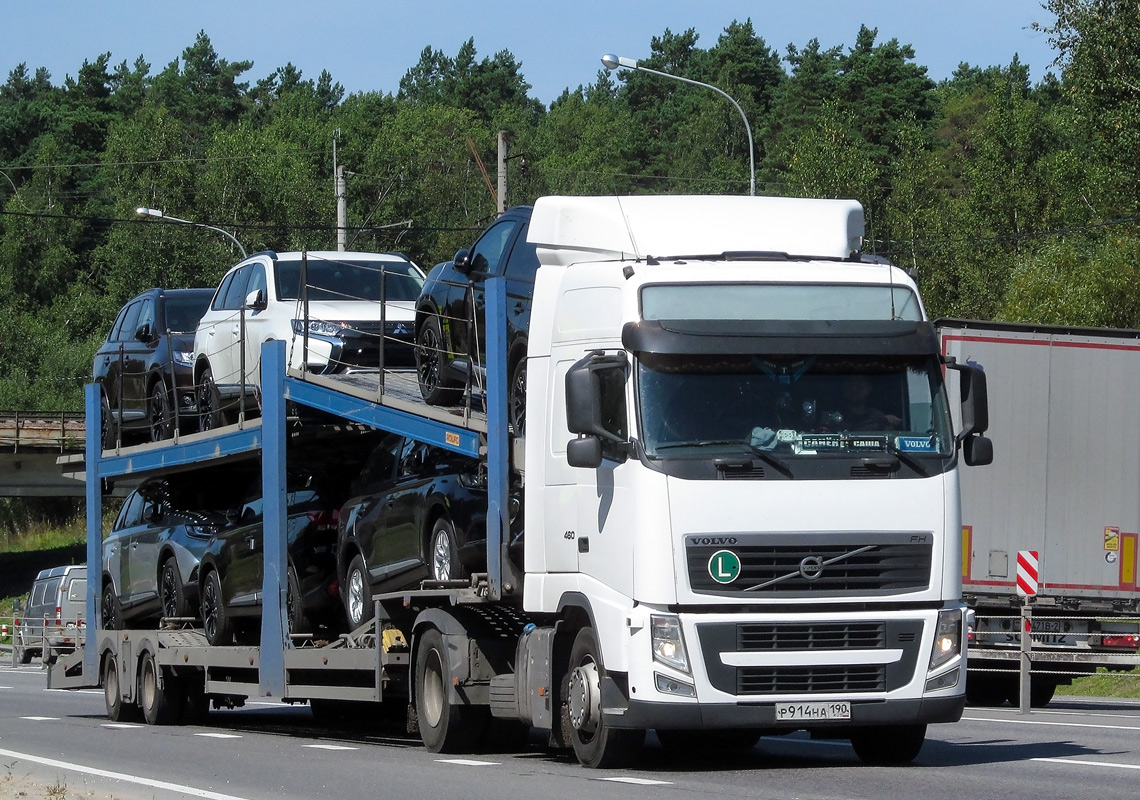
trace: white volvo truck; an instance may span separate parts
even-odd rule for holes
[[[298,647],[283,628],[284,514],[267,512],[265,598],[260,646],[211,648],[195,633],[100,632],[85,656],[84,671],[103,682],[113,716],[134,703],[158,721],[174,721],[180,696],[231,703],[245,694],[288,700],[362,699],[407,704],[426,746],[439,753],[477,748],[491,722],[542,729],[590,768],[619,765],[635,755],[649,729],[667,747],[751,745],[762,734],[806,729],[816,736],[849,739],[865,762],[902,764],[919,753],[928,724],[956,721],[964,705],[965,666],[958,466],[989,461],[984,375],[944,358],[913,281],[904,271],[861,255],[863,211],[854,201],[743,197],[543,197],[535,204],[528,237],[540,254],[528,343],[525,440],[513,441],[506,422],[505,292],[501,281],[487,281],[487,415],[458,416],[395,395],[391,377],[384,393],[285,369],[282,348],[263,358],[264,416],[250,431],[232,427],[129,453],[88,453],[88,484],[113,475],[208,467],[209,460],[261,452],[266,498],[280,497],[286,457],[284,400],[482,457],[488,466],[487,569],[463,585],[428,585],[374,598],[382,621],[404,635],[352,635],[327,648]],[[523,563],[505,537],[508,482],[524,477]],[[99,495],[89,489],[89,553],[97,559]],[[961,394],[960,430],[953,430],[945,376]],[[90,618],[99,619],[96,594],[89,593]]]

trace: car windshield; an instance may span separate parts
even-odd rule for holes
[[[945,456],[951,453],[952,437],[938,362],[931,356],[826,356],[672,355],[642,354],[638,368],[638,398],[641,432],[647,455],[654,457],[704,457],[743,452],[769,452],[807,457],[873,451]]]
[[[355,300],[378,301],[382,299],[382,290],[386,301],[416,301],[423,285],[423,278],[412,263],[401,261],[360,261],[356,262],[310,258],[307,265],[308,298],[312,301],[350,301]],[[278,261],[275,267],[276,295],[282,300],[297,300],[300,296],[302,261]]]
[[[200,294],[184,295],[167,295],[165,306],[166,327],[170,332],[181,333],[194,332],[200,320],[205,313],[211,300],[211,294],[205,292]]]

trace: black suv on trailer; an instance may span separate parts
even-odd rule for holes
[[[101,387],[103,449],[113,448],[117,438],[125,444],[130,436],[152,441],[167,439],[173,435],[176,416],[180,429],[193,429],[196,424],[197,406],[192,374],[193,336],[199,320],[206,311],[214,290],[209,288],[172,290],[152,288],[131,299],[121,309],[105,341],[94,356],[93,380]]]
[[[448,405],[459,400],[470,376],[477,378],[483,374],[485,367],[485,308],[484,283],[487,278],[505,276],[507,281],[507,364],[510,387],[509,419],[517,435],[524,434],[527,333],[529,325],[535,274],[539,265],[535,246],[526,241],[532,210],[531,206],[517,206],[509,209],[484,230],[470,250],[460,249],[451,261],[436,265],[429,274],[416,306],[416,359],[419,387],[425,401],[434,405]]]

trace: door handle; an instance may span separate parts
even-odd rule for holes
[[[247,545],[248,549],[252,550],[256,549],[256,538],[251,535],[245,538],[245,542]]]

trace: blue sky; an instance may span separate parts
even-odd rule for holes
[[[917,60],[936,81],[948,77],[962,60],[977,66],[1007,65],[1016,52],[1036,82],[1048,71],[1055,55],[1046,36],[1031,29],[1031,22],[1052,22],[1038,0],[758,0],[747,2],[720,0],[568,0],[485,0],[475,3],[452,0],[340,0],[330,3],[307,0],[149,0],[0,0],[0,81],[23,61],[30,68],[47,67],[56,85],[102,53],[110,50],[112,66],[142,55],[156,74],[193,42],[199,30],[205,30],[219,55],[229,61],[253,60],[253,67],[244,77],[253,83],[290,61],[313,79],[325,68],[350,92],[396,92],[400,79],[428,45],[452,57],[466,39],[473,36],[479,59],[508,49],[520,63],[532,96],[547,104],[567,88],[593,83],[605,51],[638,59],[649,55],[652,36],[695,28],[699,47],[711,47],[729,22],[751,18],[757,34],[782,55],[790,42],[802,47],[814,37],[824,46],[851,46],[862,23],[879,30],[879,42],[894,38],[914,46]]]

